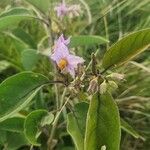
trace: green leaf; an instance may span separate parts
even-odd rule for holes
[[[15,38],[16,38],[30,47],[30,48],[37,49],[37,46],[35,42],[30,35],[23,30],[24,29],[18,28],[16,30],[15,28],[12,32],[12,35],[11,36]]]
[[[24,128],[24,118],[20,117],[13,117],[15,118],[10,118],[6,120],[5,120],[2,122],[0,122],[0,130],[2,130],[14,132],[23,132]]]
[[[86,46],[90,46],[98,44],[108,43],[109,41],[106,39],[100,36],[88,35],[81,35],[79,36],[75,36],[71,37],[70,46],[71,47]]]
[[[36,8],[44,13],[48,12],[48,11],[50,7],[50,0],[43,0],[41,3],[41,0],[24,0],[26,1],[32,5]]]
[[[17,26],[20,21],[27,19],[34,18],[32,16],[28,15],[11,15],[9,16],[1,17],[0,20],[0,31],[11,27]]]
[[[0,63],[0,73],[4,71],[5,70],[10,67],[11,64],[7,61],[3,60],[1,60]]]
[[[83,150],[100,150],[102,146],[104,146],[105,145],[107,150],[119,150],[120,140],[120,133],[121,135],[120,128],[120,121],[118,108],[111,95],[107,93],[104,95],[99,95],[99,93],[94,95],[90,102],[90,104],[87,117],[87,121],[85,139],[85,144],[84,142],[85,149]]]
[[[129,124],[124,120],[122,119],[120,120],[121,122],[121,128],[125,131],[131,135],[135,138],[138,138],[145,139],[141,136],[140,136],[138,132]]]
[[[49,81],[46,77],[40,74],[29,72],[23,72],[10,77],[4,81],[0,84],[0,122],[8,118],[14,114],[15,113],[19,111],[27,105],[32,99],[43,85],[47,84]]]
[[[48,117],[52,117],[49,121],[48,123],[50,124],[53,120],[54,116],[51,114],[50,114],[45,110],[36,110],[32,112],[27,116],[27,117],[25,121],[24,128],[25,129],[24,132],[26,136],[26,137],[32,145],[40,146],[40,144],[37,140],[38,136],[39,138],[40,132],[40,127],[42,127],[41,124],[43,124],[43,118],[49,115],[51,115]]]
[[[25,139],[25,135],[23,133],[19,133],[7,132],[7,140],[5,144],[7,145],[7,148],[5,149],[10,150],[16,150],[23,146],[29,145],[29,144],[26,138]]]
[[[32,70],[33,68],[33,66],[34,68],[37,63],[40,57],[36,50],[28,49],[29,50],[24,50],[21,54],[21,58],[23,66],[24,66],[25,70]]]
[[[120,40],[110,47],[109,49],[104,56],[103,61],[103,67],[106,69],[110,67],[121,65],[130,60],[143,51],[147,49],[150,44],[150,28],[142,30],[141,30],[130,34]]]
[[[81,103],[76,104],[74,108],[74,112],[73,113],[69,113],[67,117],[67,130],[68,132],[71,136],[74,142],[77,149],[78,150],[84,150],[84,137],[85,133],[86,119],[88,108],[88,104],[83,102]]]
[[[3,17],[13,15],[30,15],[30,13],[28,9],[21,7],[15,7],[17,8],[13,8],[6,11],[0,14],[0,17]]]

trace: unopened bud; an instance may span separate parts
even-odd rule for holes
[[[106,146],[104,144],[101,148],[101,150],[106,150]]]
[[[91,80],[88,88],[88,92],[91,94],[93,94],[97,92],[98,90],[98,78],[96,76],[95,78]]]
[[[118,80],[119,81],[124,79],[124,74],[114,73],[111,74],[106,77],[109,77],[113,79],[114,80]]]
[[[107,85],[106,81],[102,81],[104,82],[100,85],[100,94],[104,94],[107,90]]]

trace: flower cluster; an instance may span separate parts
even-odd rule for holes
[[[58,67],[61,71],[65,71],[69,73],[70,73],[70,74],[74,79],[75,75],[75,71],[77,68],[78,64],[80,64],[84,63],[84,59],[80,57],[73,55],[69,52],[68,45],[70,42],[70,38],[69,38],[65,40],[63,35],[61,35],[55,43],[53,52],[51,56],[51,58],[55,63],[56,61],[56,63]]]
[[[57,16],[62,19],[64,16],[67,16],[71,18],[75,17],[80,15],[81,11],[81,9],[80,5],[75,4],[73,5],[69,5],[65,3],[65,1],[63,1],[63,2],[58,4],[54,9],[57,13]]]

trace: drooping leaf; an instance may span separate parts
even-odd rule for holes
[[[103,66],[105,69],[111,67],[121,65],[130,60],[143,51],[147,49],[150,44],[150,28],[142,30],[141,30],[130,34],[126,36],[120,40],[110,47],[104,56],[103,61]]]
[[[34,66],[35,68],[35,64],[36,65],[38,61],[40,56],[39,55],[36,50],[28,49],[26,50],[25,50],[21,53],[21,57],[22,63],[25,69],[25,70],[29,70],[29,71],[33,69]]]
[[[88,108],[88,104],[84,102],[76,104],[74,108],[74,112],[73,113],[69,113],[67,119],[67,130],[68,132],[71,136],[74,142],[77,149],[78,150],[84,150],[84,137],[85,133],[86,119]]]
[[[139,133],[129,124],[124,120],[122,119],[120,120],[121,122],[121,128],[125,131],[131,135],[135,138],[139,138],[144,139],[140,134],[139,136]]]
[[[25,121],[24,128],[24,132],[26,136],[26,137],[32,145],[40,146],[40,142],[38,141],[37,140],[39,136],[41,131],[40,130],[40,126],[41,128],[43,124],[44,123],[40,121],[43,121],[43,118],[49,115],[50,115],[51,118],[48,123],[50,124],[53,120],[54,116],[51,114],[50,114],[45,110],[36,110],[32,112],[27,116],[27,117]],[[44,125],[46,125],[45,123]]]
[[[6,11],[0,14],[0,17],[3,17],[13,15],[30,15],[30,13],[28,9],[21,7],[15,7],[17,8],[13,8]]]
[[[107,150],[119,150],[120,140],[120,124],[119,113],[118,108],[110,94],[107,93],[103,95],[99,95],[99,93],[94,95],[90,102],[90,104],[87,117],[87,121],[85,139],[85,144],[84,142],[85,149],[83,150],[98,150],[102,149],[100,148],[105,145]]]
[[[75,36],[71,37],[70,46],[71,47],[86,46],[90,46],[98,44],[102,44],[110,42],[108,40],[100,36],[88,35],[78,35],[80,36]]]
[[[36,94],[41,87],[47,83],[48,83],[48,79],[44,76],[40,74],[29,72],[23,72],[10,77],[4,81],[0,84],[0,122],[8,118],[15,113],[19,111],[27,105],[32,99]]]
[[[7,119],[2,122],[0,122],[0,130],[8,131],[15,132],[23,132],[24,128],[24,118],[20,117],[15,117]]]
[[[0,20],[0,30],[2,30],[12,27],[17,26],[20,21],[33,18],[32,16],[28,15],[11,15],[9,16],[1,17]]]
[[[50,6],[50,0],[42,0],[44,1],[38,0],[24,0],[26,1],[32,5],[36,8],[44,13],[45,13],[49,10]]]

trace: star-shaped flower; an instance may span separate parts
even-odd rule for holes
[[[70,41],[69,37],[66,41],[63,36],[62,34],[55,43],[53,54],[52,53],[51,58],[55,63],[56,61],[56,63],[58,67],[61,71],[65,71],[69,73],[70,73],[70,74],[74,79],[75,75],[75,71],[77,68],[78,64],[80,64],[84,63],[84,59],[78,56],[77,56],[70,54],[68,47],[68,45]]]

